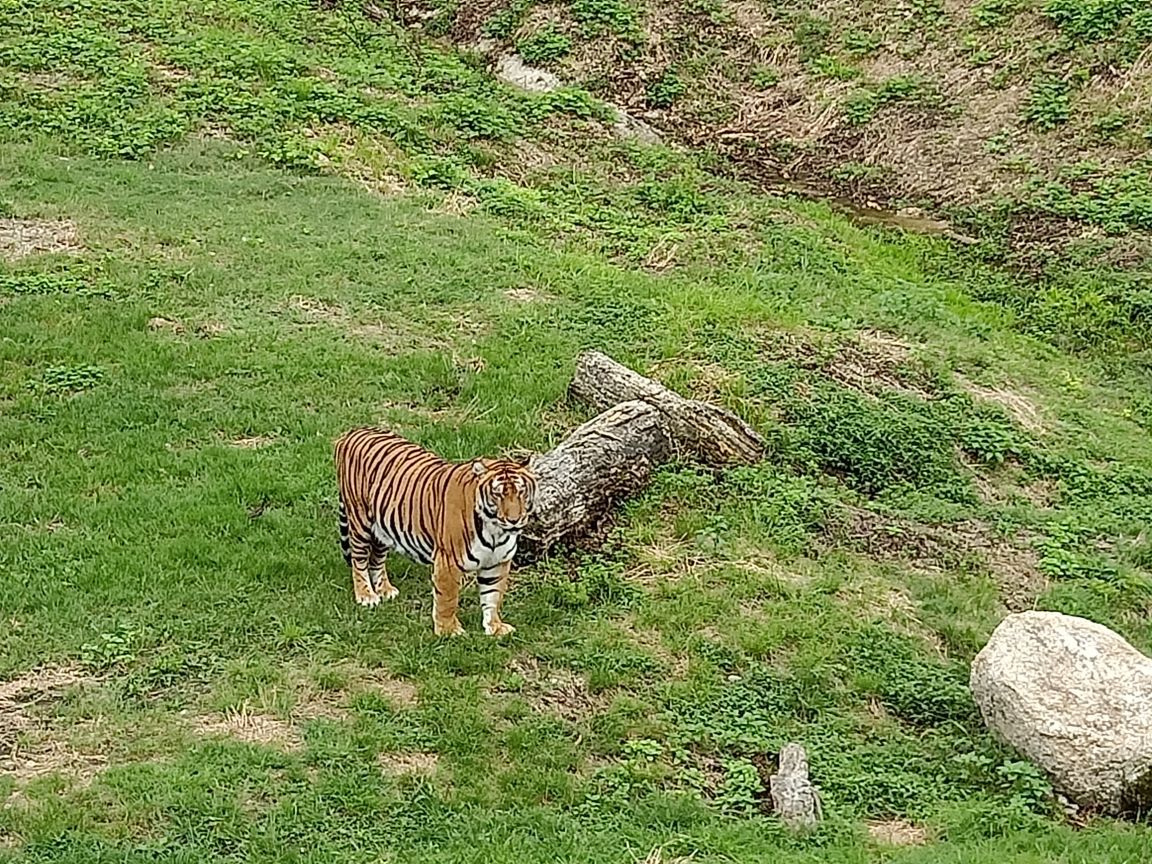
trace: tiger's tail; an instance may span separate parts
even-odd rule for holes
[[[344,499],[340,495],[339,504],[339,522],[340,544],[343,556],[346,564],[351,565],[351,557],[349,535],[349,524]]]

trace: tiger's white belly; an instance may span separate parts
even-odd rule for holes
[[[480,530],[473,539],[465,563],[466,571],[493,569],[512,559],[516,552],[519,532],[505,532],[498,527],[482,523]]]
[[[470,572],[493,569],[512,559],[516,552],[519,532],[507,532],[494,525],[481,522],[463,563],[465,571]],[[386,550],[398,553],[419,563],[431,565],[435,552],[432,543],[406,534],[395,536],[380,522],[374,522],[371,527],[374,537]]]
[[[377,521],[370,526],[376,541],[382,545],[386,550],[398,553],[421,564],[431,564],[435,550],[430,541],[419,539],[411,535],[401,533],[399,536],[395,536],[383,525]]]

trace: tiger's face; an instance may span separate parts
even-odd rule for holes
[[[480,481],[477,492],[477,511],[485,521],[496,524],[505,531],[518,531],[524,528],[532,513],[536,489],[536,479],[527,467],[513,461],[476,461],[472,466]]]

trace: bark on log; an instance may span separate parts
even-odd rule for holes
[[[820,800],[816,789],[809,780],[807,756],[803,747],[796,743],[788,743],[780,750],[778,771],[769,778],[773,810],[789,827],[796,829],[808,828],[816,825],[822,816]]]
[[[659,409],[676,453],[690,453],[713,465],[738,463],[751,464],[763,458],[766,442],[750,425],[731,412],[717,406],[680,396],[662,385],[631,370],[599,352],[589,351],[579,356],[570,389],[571,395],[602,411],[621,402],[639,400]]]
[[[660,411],[644,401],[626,401],[609,409],[576,429],[552,451],[533,456],[529,464],[537,477],[538,485],[534,516],[521,538],[517,560],[522,563],[533,560],[564,536],[590,533],[605,520],[617,502],[641,490],[648,482],[654,470],[670,459],[673,451]]]

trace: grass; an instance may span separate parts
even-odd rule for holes
[[[1127,0],[992,0],[963,4],[884,1],[867,6],[835,0],[810,8],[732,0],[678,4],[638,3],[627,21],[589,31],[586,5],[517,3],[460,3],[455,13],[454,39],[465,45],[481,32],[498,37],[504,50],[523,49],[555,73],[600,97],[637,109],[670,140],[709,150],[714,165],[777,191],[797,181],[825,196],[896,213],[911,208],[932,213],[979,241],[988,261],[1028,275],[1039,293],[1061,282],[1063,274],[1089,257],[1111,303],[1133,276],[1146,283],[1149,275],[1149,231],[1130,222],[1122,242],[1109,233],[1116,218],[1102,199],[1097,207],[1051,208],[1036,189],[1064,185],[1063,175],[1084,160],[1094,163],[1102,185],[1131,186],[1127,173],[1149,174],[1152,15],[1144,4]],[[846,181],[840,169],[846,162],[873,169]],[[1147,205],[1146,195],[1117,209]],[[1122,299],[1114,310],[1125,317]]]
[[[773,200],[709,173],[693,155],[608,142],[597,101],[578,91],[536,99],[501,89],[471,59],[346,10],[216,1],[190,4],[22,3],[34,33],[3,30],[4,99],[0,122],[0,216],[74,226],[69,250],[15,256],[0,266],[0,675],[21,685],[0,708],[7,771],[0,781],[0,861],[628,861],[1141,861],[1149,827],[1097,818],[1080,828],[1065,822],[1042,777],[983,731],[965,687],[967,664],[1011,602],[1087,615],[1151,650],[1152,396],[1142,355],[1083,350],[1060,335],[1084,324],[1140,337],[1077,303],[1093,286],[1071,281],[1067,302],[1023,300],[1026,286],[931,239],[862,230],[819,203]],[[677,388],[737,409],[768,437],[772,457],[759,466],[716,473],[671,465],[594,549],[568,549],[517,573],[506,616],[520,629],[502,644],[478,636],[478,602],[464,605],[465,640],[432,637],[426,570],[396,562],[400,599],[376,611],[355,607],[337,545],[330,441],[353,423],[383,422],[452,458],[550,446],[587,415],[564,397],[576,353],[595,346]],[[773,754],[789,739],[806,745],[828,818],[814,835],[793,838],[764,810]],[[584,3],[587,27],[633,28],[633,6]],[[1086,174],[1051,206],[1086,206],[1108,187]],[[868,833],[874,823],[915,828],[910,846],[887,846]]]

